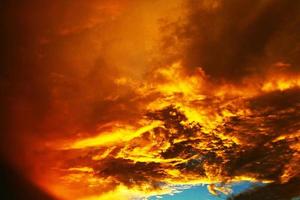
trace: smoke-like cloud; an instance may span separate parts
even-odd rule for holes
[[[260,74],[274,67],[274,63],[288,63],[290,66],[289,70],[299,72],[299,47],[299,2],[289,1],[271,0],[237,1],[209,0],[197,1],[191,0],[186,2],[187,8],[187,15],[185,19],[181,19],[177,24],[167,24],[166,27],[171,34],[167,34],[163,46],[170,57],[170,60],[179,59],[183,60],[184,65],[191,69],[201,67],[212,80],[239,81],[245,77],[254,74]],[[174,53],[174,43],[178,49]]]

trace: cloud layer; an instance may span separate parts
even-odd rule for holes
[[[51,1],[41,2],[32,0],[28,2],[12,2],[1,3],[1,23],[3,27],[1,34],[1,78],[0,83],[3,132],[1,136],[1,156],[8,160],[28,178],[59,198],[72,199],[130,199],[175,192],[194,184],[207,183],[213,193],[229,191],[226,184],[245,180],[266,182],[265,186],[253,189],[231,198],[286,199],[299,195],[300,123],[300,83],[299,62],[300,28],[299,3],[294,1],[265,0],[239,1],[208,0],[198,1],[121,1],[117,0],[101,1]]]

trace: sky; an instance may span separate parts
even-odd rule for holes
[[[1,180],[11,195],[20,189],[28,194],[34,193],[60,200],[109,200],[113,199],[128,200],[159,196],[172,199],[195,194],[208,196],[212,198],[229,193],[229,185],[241,183],[237,188],[247,186],[246,181],[265,184],[233,194],[232,199],[291,199],[300,195],[300,25],[300,1],[286,0],[138,0],[68,0],[62,1],[52,0],[0,1],[0,63],[0,120],[1,124],[0,145],[0,165],[4,167]],[[184,192],[171,196],[175,188]],[[184,190],[188,185],[193,188]]]
[[[162,198],[153,197],[148,199],[152,200],[156,200],[158,199],[169,200],[173,199],[176,200],[181,200],[188,199],[186,200],[197,199],[205,199],[210,200],[223,199],[220,197],[216,197],[209,193],[205,186],[195,186],[191,188],[183,191],[180,193],[179,193],[172,195],[163,195]]]
[[[226,195],[222,194],[218,196],[212,195],[207,189],[207,185],[201,185],[197,186],[193,186],[190,188],[182,191],[182,192],[174,194],[175,195],[165,195],[158,197],[152,197],[148,199],[153,200],[160,200],[158,199],[165,200],[193,200],[197,199],[214,200],[221,200],[226,199]],[[250,187],[254,187],[252,186],[259,184],[257,183],[245,182],[241,182],[232,185],[232,193],[235,194],[242,192]]]

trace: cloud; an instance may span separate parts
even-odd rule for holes
[[[275,183],[269,184],[265,186],[254,188],[251,189],[230,198],[229,199],[235,200],[244,199],[242,200],[252,199],[256,198],[264,200],[270,199],[287,200],[299,196],[299,178],[296,178],[291,180],[287,183],[281,184]]]
[[[23,174],[51,193],[68,199],[101,198],[135,198],[174,192],[177,187],[203,183],[211,184],[211,192],[226,191],[226,184],[244,180],[268,182],[266,186],[241,195],[261,195],[264,188],[270,196],[273,187],[292,191],[275,195],[299,195],[296,191],[299,175],[300,79],[299,68],[299,2],[273,0],[259,1],[223,1],[219,0],[189,1],[114,1],[39,2],[34,0],[29,2],[9,2],[1,4],[3,31],[1,35],[2,48],[1,89],[1,103],[3,131],[1,135],[1,155],[20,168]],[[218,183],[225,187],[217,187]]]
[[[276,0],[268,1],[236,1],[208,0],[200,2],[191,0],[186,2],[187,8],[187,16],[176,24],[171,24],[165,26],[169,33],[164,37],[169,38],[163,41],[166,50],[171,49],[170,60],[183,59],[183,65],[190,69],[201,67],[212,80],[218,81],[222,80],[229,81],[240,81],[244,78],[250,75],[263,73],[272,67],[272,63],[281,61],[292,64],[289,70],[294,71],[299,71],[299,60],[296,55],[299,39],[296,33],[300,31],[298,27],[299,20],[294,20],[299,18],[299,4],[291,1],[280,1]]]
[[[129,188],[133,188],[145,191],[164,191],[166,187],[179,184],[213,183],[230,183],[242,180],[266,181],[276,185],[287,184],[299,176],[298,169],[299,152],[297,148],[299,133],[299,98],[298,100],[299,89],[295,88],[282,91],[276,91],[237,100],[227,99],[212,106],[211,112],[217,113],[220,106],[224,113],[219,116],[224,118],[207,133],[207,124],[194,121],[189,121],[184,109],[174,106],[166,107],[160,110],[149,111],[146,115],[149,121],[160,121],[152,129],[148,129],[126,142],[113,145],[106,143],[106,148],[97,149],[97,146],[90,148],[84,146],[80,147],[86,156],[73,156],[68,160],[64,151],[65,159],[64,169],[74,166],[81,167],[91,167],[93,171],[90,175],[97,179],[106,179],[111,181],[109,185],[115,185],[119,183]],[[237,107],[238,111],[231,110],[230,116],[223,111],[233,109],[235,104],[240,106],[242,102],[246,107]],[[208,108],[205,104],[202,109]],[[207,101],[211,104],[214,101]],[[71,149],[66,151],[76,151]],[[112,130],[111,135],[115,134]]]

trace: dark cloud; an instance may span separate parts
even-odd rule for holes
[[[248,116],[235,116],[231,118],[224,126],[225,130],[224,131],[230,135],[236,136],[241,139],[246,141],[249,144],[259,145],[272,140],[277,137],[283,134],[293,134],[297,132],[300,128],[299,97],[299,89],[292,89],[285,91],[277,91],[265,94],[246,100],[247,101],[252,112],[252,114]]]
[[[271,199],[278,200],[290,200],[296,197],[299,197],[300,193],[300,182],[299,178],[295,178],[284,184],[273,183],[260,187],[255,187],[235,196],[228,198],[228,200],[248,200],[252,199],[271,200]]]
[[[168,40],[164,40],[164,48],[169,49],[173,49],[178,43],[178,55],[171,50],[173,59],[183,60],[183,65],[189,68],[202,67],[206,74],[210,76],[212,80],[225,80],[236,81],[253,74],[264,72],[274,67],[274,63],[279,62],[291,63],[290,71],[299,70],[299,60],[296,54],[299,54],[299,12],[300,6],[299,2],[289,0],[285,1],[276,0],[266,1],[255,0],[253,1],[242,1],[235,0],[231,1],[215,0],[202,1],[202,2],[192,0],[187,2],[187,9],[188,15],[186,20],[177,24],[171,24],[165,27],[171,34],[167,36]]]
[[[129,187],[136,187],[141,186],[146,183],[153,187],[148,189],[152,190],[158,188],[163,184],[161,181],[165,175],[163,168],[160,163],[150,162],[149,163],[143,162],[133,162],[132,160],[119,158],[120,159],[113,158],[109,158],[99,163],[99,168],[96,167],[96,176],[105,177],[114,177],[117,181],[122,183]]]

